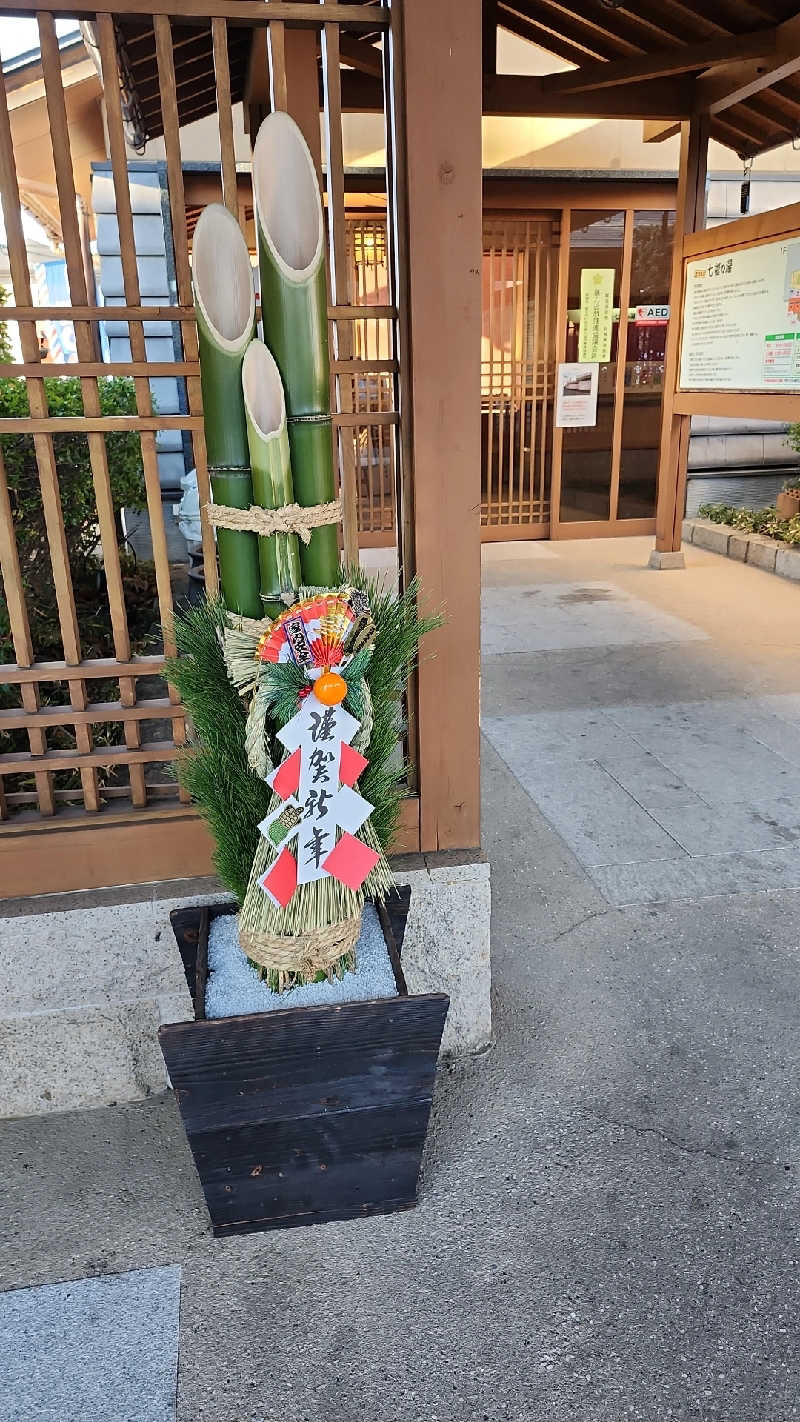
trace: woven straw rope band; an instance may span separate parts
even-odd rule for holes
[[[282,973],[299,973],[308,978],[321,971],[326,972],[355,947],[361,932],[361,915],[317,928],[295,936],[279,936],[255,929],[239,926],[240,944],[247,956],[264,968]]]
[[[309,543],[312,531],[317,528],[340,522],[342,517],[341,501],[337,499],[331,502],[304,508],[295,503],[274,510],[270,510],[257,506],[241,509],[219,504],[206,504],[206,510],[211,524],[216,527],[238,532],[252,532],[262,536],[269,536],[276,533],[297,534],[305,545]]]

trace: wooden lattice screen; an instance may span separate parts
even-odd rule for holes
[[[481,366],[482,444],[482,537],[508,538],[510,528],[531,537],[546,531],[550,517],[550,480],[559,222],[555,214],[534,216],[486,218],[483,227],[483,321]]]
[[[44,0],[36,9],[70,299],[69,307],[34,307],[5,84],[0,80],[0,185],[14,293],[2,319],[17,323],[23,361],[0,366],[0,376],[24,378],[29,412],[0,418],[0,436],[16,436],[0,463],[0,557],[8,621],[0,721],[7,747],[0,756],[0,838],[29,836],[48,827],[97,829],[80,843],[95,865],[83,883],[120,882],[197,871],[208,845],[168,768],[187,735],[183,707],[164,677],[164,658],[174,650],[167,629],[182,574],[170,560],[157,461],[157,432],[178,429],[190,440],[202,504],[209,500],[173,49],[178,29],[187,22],[209,28],[213,49],[224,202],[239,219],[228,44],[232,26],[267,30],[271,97],[276,107],[286,107],[285,30],[290,25],[317,31],[322,55],[334,413],[344,507],[344,552],[351,558],[358,554],[358,479],[380,492],[378,510],[370,493],[362,529],[392,527],[405,439],[399,416],[407,374],[399,359],[404,335],[403,275],[385,236],[398,231],[404,215],[403,165],[397,162],[403,115],[397,113],[400,34],[397,7],[343,4],[250,3],[246,0],[154,0],[128,8],[154,29],[177,293],[175,306],[148,306],[141,295],[127,161],[123,99],[114,18],[108,13],[78,14],[92,22],[101,64],[124,282],[124,305],[97,307],[79,221],[55,18],[70,14],[64,0]],[[352,32],[380,33],[387,120],[388,222],[373,223],[373,243],[382,242],[380,261],[365,261],[367,228],[360,230],[361,258],[355,261],[345,219],[339,39],[342,25]],[[137,438],[153,554],[154,599],[150,643],[136,640],[131,613],[133,574],[114,502],[112,439],[130,431]],[[97,609],[103,633],[99,650],[83,624],[62,508],[68,478],[63,443],[69,435],[86,441],[95,503]],[[19,485],[10,451],[24,435],[42,514],[44,559],[34,568],[22,533]],[[73,323],[78,363],[42,365],[36,322],[48,319]],[[39,838],[39,867],[18,880],[21,853],[11,853],[0,895],[66,885],[62,875],[49,878]],[[159,366],[147,360],[144,321],[181,331],[182,360]],[[43,659],[35,636],[37,587],[52,594],[61,655]],[[151,399],[151,378],[176,375],[185,382],[186,414],[159,414]],[[100,322],[127,322],[132,359],[122,365],[100,361]],[[79,379],[83,414],[54,414],[49,379],[63,374]],[[131,413],[103,413],[104,378],[112,375],[132,380]],[[103,878],[103,856],[119,855],[124,841],[98,832],[148,823],[150,834],[124,840],[134,860]],[[205,586],[218,587],[213,534],[203,519]],[[0,11],[20,13],[20,4],[0,3]],[[419,847],[410,827],[403,847]]]
[[[353,322],[353,351],[360,363],[362,373],[352,377],[353,409],[367,414],[392,412],[393,396],[392,323],[371,314],[387,298],[390,254],[387,245],[387,224],[384,214],[368,216],[347,216],[347,244],[353,300],[370,312]],[[358,533],[361,546],[394,544],[395,539],[395,503],[396,481],[393,443],[384,424],[365,424],[357,430],[355,447]]]

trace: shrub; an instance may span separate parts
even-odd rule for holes
[[[72,574],[84,655],[107,655],[112,652],[110,617],[105,592],[95,498],[87,435],[77,432],[52,436],[69,563]],[[22,433],[0,436],[33,644],[38,660],[60,659],[62,655],[58,616],[33,436]],[[139,438],[133,431],[105,435],[112,500],[117,522],[118,545],[125,547],[119,514],[123,506],[139,509],[146,507]],[[80,416],[84,413],[79,380],[73,377],[49,377],[43,382],[51,416]],[[98,381],[101,412],[105,415],[135,413],[136,409],[133,380],[111,377]],[[0,416],[24,419],[30,413],[25,380],[18,378],[0,379]],[[6,608],[0,603],[0,661],[13,661]],[[135,561],[122,555],[134,593],[146,570],[133,577]]]
[[[742,531],[760,533],[793,546],[800,545],[800,514],[788,520],[779,519],[775,507],[768,507],[758,510],[745,509],[723,504],[703,504],[698,510],[698,516],[718,524],[723,524]]]
[[[11,342],[8,332],[8,327],[6,322],[0,322],[0,362],[9,363],[13,361],[14,355],[12,351]],[[9,289],[0,284],[0,307],[5,306],[8,302],[10,294]]]

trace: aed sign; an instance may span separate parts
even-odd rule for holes
[[[636,325],[664,325],[668,323],[670,312],[669,304],[663,305],[648,304],[650,305],[639,305],[635,307],[634,321]]]

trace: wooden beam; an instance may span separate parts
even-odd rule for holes
[[[776,49],[776,30],[772,28],[751,34],[727,37],[701,43],[681,45],[671,49],[629,59],[585,65],[574,71],[543,76],[543,89],[556,95],[602,89],[624,83],[640,83],[673,75],[700,71],[736,60],[761,59],[774,54]]]
[[[720,251],[723,244],[727,251],[739,245],[750,245],[754,242],[770,241],[800,229],[800,201],[758,214],[734,219],[708,231],[698,230],[684,241],[684,258],[693,258]]]
[[[157,882],[213,873],[213,842],[207,827],[198,814],[182,806],[180,812],[129,812],[123,817],[104,810],[89,823],[86,815],[80,820],[66,816],[50,822],[46,829],[30,822],[24,825],[26,833],[0,834],[0,899],[44,893],[80,890],[130,883],[132,877],[139,882]]]
[[[641,48],[621,41],[614,33],[590,30],[565,7],[556,13],[540,10],[534,13],[530,4],[525,0],[525,10],[501,0],[499,23],[508,26],[551,52],[566,58],[564,51],[565,46],[597,59],[623,58]],[[525,35],[525,31],[530,26],[532,33]],[[534,37],[541,34],[541,39]]]
[[[789,392],[782,393],[760,392],[692,392],[682,391],[675,396],[674,408],[678,414],[689,417],[696,415],[716,416],[726,418],[741,418],[745,410],[749,419],[795,422],[800,416],[800,396]]]
[[[481,208],[481,57],[482,21],[480,0],[440,0],[433,6],[414,0],[403,7],[407,143],[399,155],[407,186],[407,221],[398,243],[409,265],[410,403],[403,417],[411,422],[414,545],[424,611],[447,609],[447,626],[426,639],[418,679],[419,782],[422,850],[465,848],[479,845],[479,740],[480,504],[481,498],[480,367],[482,227]]]
[[[340,33],[339,40],[339,50],[341,62],[355,71],[373,76],[378,79],[382,79],[382,55],[381,50],[373,45],[349,35]]]
[[[49,821],[19,817],[4,823],[0,832],[0,900],[43,893],[64,892],[115,886],[121,884],[159,882],[212,874],[214,844],[206,824],[195,810],[182,805],[161,806],[157,811],[116,810],[109,804],[91,819],[68,809]],[[402,800],[398,825],[391,854],[419,853],[419,801],[411,796]]]
[[[287,98],[286,109],[301,129],[313,158],[318,177],[321,178],[320,78],[317,52],[318,38],[314,32],[286,27],[284,35],[284,45]]]
[[[483,111],[484,115],[610,118],[644,119],[649,118],[676,120],[689,117],[693,108],[693,87],[690,80],[655,80],[649,84],[631,83],[585,92],[557,93],[545,87],[543,78],[538,76],[500,75],[485,77],[483,87]]]
[[[252,34],[243,94],[243,107],[244,127],[250,138],[251,148],[254,143],[261,123],[270,109],[269,74],[266,27],[260,26],[253,29]]]
[[[319,3],[298,3],[294,0],[204,0],[201,14],[204,20],[216,17],[227,18],[232,24],[246,27],[276,20],[318,32],[321,21]],[[132,17],[138,14],[148,19],[154,15],[165,15],[176,25],[183,23],[198,25],[198,9],[196,0],[135,0],[124,12]],[[336,21],[351,28],[371,32],[388,29],[390,22],[389,6],[339,3],[336,9]],[[48,0],[44,13],[94,20],[97,6],[89,0]],[[42,0],[13,0],[10,14],[34,14],[41,10]]]
[[[485,75],[483,82],[483,114],[489,116],[529,116],[607,118],[655,118],[661,126],[668,125],[674,131],[682,118],[688,118],[693,110],[693,88],[690,79],[657,80],[647,84],[628,83],[585,92],[558,93],[545,88],[543,77],[522,75]],[[370,74],[344,70],[341,77],[342,112],[383,112],[383,96],[381,82]]]
[[[656,518],[656,542],[650,566],[662,566],[661,555],[679,553],[681,545],[681,532],[685,501],[686,477],[691,417],[677,412],[675,405],[682,311],[683,271],[683,239],[705,225],[707,160],[709,133],[708,116],[694,116],[689,122],[681,124],[681,144],[677,203],[674,229],[670,294],[671,318],[668,327],[665,354]]]
[[[483,0],[482,21],[482,65],[484,75],[496,76],[497,72],[497,42],[498,8],[497,0]]]
[[[379,78],[361,71],[344,69],[341,73],[341,103],[342,111],[359,113],[378,112],[382,113],[384,107],[382,82]]]
[[[643,141],[646,143],[661,142],[680,133],[680,122],[662,119],[655,120],[645,120],[643,124]]]
[[[717,114],[784,80],[800,70],[800,13],[776,27],[774,48],[766,58],[755,58],[719,67],[699,78],[695,86],[695,108],[698,113]]]
[[[591,49],[577,44],[562,36],[557,37],[541,26],[504,4],[500,1],[498,8],[498,26],[526,40],[551,54],[577,66],[605,57],[604,48],[592,45]]]

